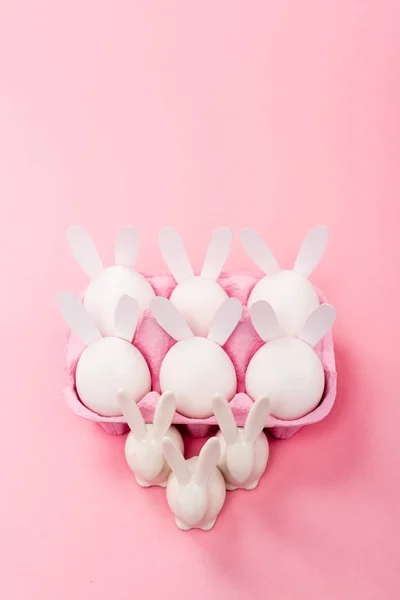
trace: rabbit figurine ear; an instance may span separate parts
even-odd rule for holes
[[[58,305],[62,315],[69,327],[82,341],[87,346],[96,341],[102,338],[92,319],[83,305],[77,297],[71,293],[67,292],[58,293],[57,299]]]
[[[191,266],[181,238],[178,232],[172,228],[168,227],[161,230],[159,234],[159,242],[161,254],[171,273],[177,282],[180,283],[194,276],[193,270]]]
[[[73,255],[76,261],[85,273],[93,280],[100,272],[103,268],[102,262],[98,254],[95,246],[91,238],[84,228],[80,226],[73,226],[69,228],[67,235],[68,241]]]
[[[115,311],[114,327],[115,331],[115,336],[125,340],[131,342],[134,336],[138,322],[140,313],[140,309],[138,301],[134,298],[128,295],[123,295],[118,302]]]
[[[162,446],[163,454],[167,462],[174,474],[176,478],[179,485],[183,486],[187,486],[190,482],[190,473],[188,467],[184,458],[179,449],[174,444],[171,439],[164,437],[162,441]]]
[[[201,274],[203,276],[212,278],[212,279],[217,280],[224,266],[229,254],[232,242],[232,231],[227,227],[222,227],[213,232],[207,251]]]
[[[131,430],[133,437],[137,442],[144,441],[147,437],[147,429],[140,410],[137,405],[124,390],[120,390],[118,394],[118,401],[122,412]]]
[[[215,314],[210,327],[208,338],[221,346],[223,346],[233,332],[242,317],[243,308],[241,302],[235,298],[228,298],[219,308]]]
[[[293,271],[305,277],[308,277],[316,267],[320,261],[327,245],[328,239],[328,229],[323,226],[317,226],[309,231],[304,240],[301,247],[294,266]]]
[[[215,394],[212,401],[213,411],[218,423],[220,429],[228,445],[229,444],[234,444],[238,439],[238,432],[235,419],[226,398],[219,394]]]
[[[252,443],[257,439],[266,425],[270,412],[270,400],[265,396],[261,396],[254,403],[249,412],[244,429],[244,437],[247,442]]]
[[[164,392],[159,399],[155,409],[153,421],[154,430],[158,438],[163,439],[171,426],[176,409],[176,405],[175,396],[170,392]]]
[[[253,303],[250,308],[250,314],[253,326],[260,337],[264,342],[270,341],[277,338],[282,337],[285,335],[279,325],[275,311],[269,303],[263,300],[260,300]]]
[[[246,252],[251,259],[265,274],[276,273],[281,270],[272,252],[262,237],[254,230],[246,228],[241,230],[239,235],[243,246]]]
[[[115,259],[116,265],[133,268],[135,265],[139,249],[139,233],[137,229],[130,226],[126,226],[119,232],[115,246]]]
[[[193,333],[185,320],[177,308],[165,297],[157,296],[150,302],[150,307],[154,317],[160,326],[173,338],[177,341],[187,338],[192,337]]]
[[[336,317],[336,311],[334,307],[325,303],[316,308],[309,316],[304,325],[299,335],[299,339],[306,343],[312,347],[316,345],[332,327]]]
[[[208,440],[202,448],[200,452],[193,479],[195,485],[202,487],[206,487],[212,474],[216,467],[220,457],[220,451],[221,449],[219,440],[215,437]]]

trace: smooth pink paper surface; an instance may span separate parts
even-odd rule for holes
[[[399,597],[400,509],[400,396],[398,339],[400,335],[399,297],[399,80],[398,73],[400,5],[396,0],[314,0],[189,2],[163,1],[3,1],[0,12],[0,223],[2,424],[0,442],[0,598],[6,600],[127,600],[143,598],[326,600],[393,600]],[[181,230],[195,268],[201,265],[212,228],[231,225],[236,237],[226,270],[252,270],[236,235],[240,227],[254,227],[266,237],[282,265],[291,267],[304,234],[317,223],[329,226],[329,249],[311,279],[339,310],[334,332],[338,385],[336,404],[327,419],[285,440],[272,440],[269,467],[257,491],[231,493],[213,532],[181,532],[176,528],[162,489],[141,490],[124,463],[124,437],[112,436],[70,413],[61,394],[68,380],[62,366],[66,331],[55,302],[57,291],[83,289],[88,282],[70,256],[65,237],[68,225],[81,224],[90,231],[106,264],[112,264],[112,244],[120,226],[130,223],[140,227],[142,238],[138,267],[148,272],[166,272],[155,243],[159,228],[168,224]],[[189,452],[196,452],[203,441],[194,441]]]

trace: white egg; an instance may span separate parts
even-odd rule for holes
[[[271,414],[277,418],[289,420],[299,418],[310,412],[319,404],[324,391],[325,379],[322,363],[312,347],[298,339],[285,337],[270,341],[259,349],[252,358],[248,366],[245,380],[246,392],[254,400],[263,395],[267,395],[271,402]]]
[[[170,391],[175,395],[177,411],[185,416],[193,418],[207,418],[213,414],[212,399],[215,392],[223,395],[230,401],[236,393],[237,381],[235,369],[229,357],[221,347],[207,338],[195,337],[180,340],[168,351],[161,366],[160,373],[160,386],[162,391]]]
[[[138,302],[142,313],[148,306],[155,293],[148,281],[139,273],[127,267],[121,266],[112,266],[102,270],[89,284],[84,299],[84,305],[87,310],[94,320],[97,327],[103,336],[111,336],[115,334],[114,325],[116,307],[120,299],[124,294],[135,298]]]
[[[117,398],[119,390],[123,388],[134,402],[138,402],[151,388],[151,380],[149,368],[143,356],[133,345],[126,341],[115,337],[98,339],[85,349],[79,360],[76,371],[76,388],[81,401],[89,409],[102,416],[114,416],[121,415],[121,409]]]
[[[276,273],[272,273],[265,276],[255,285],[249,297],[248,302],[249,307],[257,301],[262,300],[267,301],[271,305],[275,312],[280,325],[288,335],[297,336],[308,317],[320,304],[318,296],[313,286],[308,279],[294,271],[283,270]]]
[[[207,337],[209,332],[211,323],[216,312],[228,297],[224,290],[214,279],[203,276],[195,276],[177,285],[170,296],[170,300],[179,311],[191,329],[195,336]]]

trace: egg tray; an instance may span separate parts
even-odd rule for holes
[[[247,300],[252,289],[260,278],[254,275],[238,273],[222,273],[217,281],[230,297],[238,298],[244,306],[243,314],[240,322],[224,346],[235,367],[237,378],[237,392],[230,404],[238,426],[243,426],[253,401],[245,392],[245,375],[248,363],[254,354],[264,343],[254,330],[247,307]],[[152,391],[147,394],[137,403],[146,422],[151,424],[160,393],[159,380],[160,366],[165,355],[175,342],[156,322],[150,310],[146,310],[138,325],[134,340],[134,344],[143,355],[147,362],[151,373]],[[268,419],[266,428],[274,437],[282,439],[289,438],[304,426],[319,422],[329,414],[335,401],[337,380],[332,333],[328,332],[314,348],[322,363],[325,375],[325,388],[321,402],[312,412],[300,418],[288,421],[279,419],[271,415]],[[126,433],[129,429],[123,416],[106,417],[94,413],[81,403],[76,390],[75,381],[76,366],[85,346],[72,332],[68,331],[65,358],[65,368],[71,381],[64,391],[64,396],[67,404],[74,413],[83,418],[98,423],[108,434],[119,435]],[[189,418],[176,412],[173,424],[186,426],[188,433],[193,436],[200,437],[207,436],[217,423],[214,416],[203,419]],[[145,275],[158,296],[169,297],[177,283],[171,275]],[[326,302],[326,297],[317,289],[320,303]]]

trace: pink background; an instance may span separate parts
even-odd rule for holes
[[[398,424],[400,416],[399,360],[395,341],[400,333],[398,310],[400,243],[398,230],[399,174],[399,2],[366,0],[220,1],[2,1],[0,7],[0,125],[1,271],[3,275],[0,310],[3,395],[0,471],[0,597],[5,600],[123,600],[135,597],[189,597],[363,600],[392,599],[399,597],[400,508],[400,460]],[[283,264],[291,265],[305,232],[316,223],[327,224],[331,234],[329,249],[313,279],[338,309],[335,330],[339,386],[336,406],[325,422],[302,431],[288,441],[271,441],[271,463],[258,491],[233,493],[214,531],[179,533],[167,508],[162,489],[145,492],[137,487],[123,459],[123,438],[112,437],[68,412],[60,393],[67,380],[62,367],[65,328],[56,309],[56,291],[80,289],[87,281],[72,260],[65,239],[66,228],[76,222],[90,229],[103,256],[111,262],[113,241],[120,225],[134,223],[143,231],[139,268],[158,271],[164,269],[155,243],[159,228],[168,223],[181,229],[196,267],[200,265],[212,227],[230,224],[237,234],[228,267],[252,269],[237,240],[240,226],[254,226],[265,234]]]

